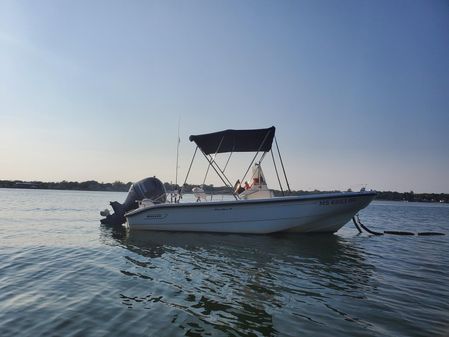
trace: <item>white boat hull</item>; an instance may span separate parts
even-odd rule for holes
[[[359,211],[367,206],[375,196],[375,192],[349,192],[345,193],[320,194],[295,197],[283,197],[267,199],[170,204],[161,204],[137,209],[126,214],[127,224],[131,230],[180,231],[263,234],[286,231],[303,233],[322,232],[336,232],[350,220]]]

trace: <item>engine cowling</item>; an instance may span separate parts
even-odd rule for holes
[[[144,199],[150,199],[154,204],[165,203],[166,201],[166,191],[163,183],[155,177],[148,177],[137,182],[131,185],[126,199],[122,204],[116,201],[111,201],[110,204],[114,211],[113,214],[102,213],[107,214],[105,218],[101,219],[101,223],[114,226],[124,224],[126,220],[124,215],[128,212],[138,207],[138,202]]]

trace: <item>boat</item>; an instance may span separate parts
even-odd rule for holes
[[[171,199],[167,198],[163,184],[152,179],[150,188],[143,189],[139,184],[131,188],[134,194],[141,194],[127,199],[127,204],[138,203],[137,208],[127,207],[125,213],[118,202],[113,209],[121,209],[126,219],[126,226],[131,230],[197,232],[241,233],[250,234],[267,234],[281,232],[312,233],[332,233],[337,231],[353,218],[360,210],[368,206],[376,195],[375,191],[344,192],[322,193],[292,196],[281,154],[275,135],[275,127],[263,129],[237,130],[225,130],[212,133],[190,136],[190,140],[197,145],[183,186],[185,186],[198,149],[208,161],[207,173],[211,167],[232,194],[234,200],[209,200],[201,187],[194,188],[193,191],[197,199],[191,202],[182,202],[183,189],[171,194]],[[232,184],[225,172],[232,154],[238,152],[249,152],[254,154],[251,162],[242,179]],[[262,168],[262,163],[268,153],[271,155],[282,194],[276,197],[273,190],[269,189]],[[277,152],[287,189],[283,189],[273,149],[273,141],[276,145]],[[216,159],[220,153],[228,156],[225,167],[221,167]],[[149,190],[153,198],[144,198]],[[251,184],[244,180],[248,176]],[[252,167],[252,176],[248,174]]]
[[[332,233],[337,231],[347,223],[358,212],[367,206],[376,195],[372,192],[348,192],[292,197],[276,197],[269,199],[256,199],[229,201],[194,202],[173,204],[168,203],[155,205],[147,205],[125,214],[129,228],[137,230],[180,231],[212,232],[259,234],[267,234],[284,231],[306,233],[328,232]]]

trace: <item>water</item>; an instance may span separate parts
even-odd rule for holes
[[[143,235],[111,230],[100,225],[98,212],[111,200],[124,200],[126,193],[0,189],[0,336],[289,336],[310,335],[357,336],[446,336],[449,330],[449,235],[438,237],[369,236],[359,235],[350,223],[335,235],[281,235],[267,236],[173,233],[150,233]],[[374,230],[449,231],[449,205],[387,202],[375,202],[361,213],[361,219]]]

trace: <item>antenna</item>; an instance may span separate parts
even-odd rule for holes
[[[177,189],[178,183],[177,185],[178,173],[178,165],[179,155],[180,137],[180,117],[178,117],[178,124],[177,139],[177,143],[176,160],[176,166],[175,181],[175,185]]]

